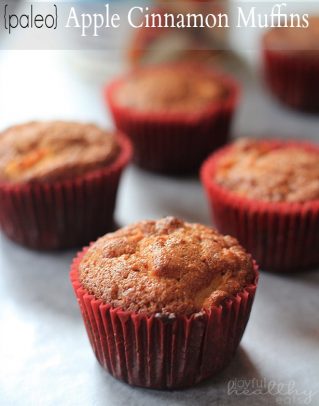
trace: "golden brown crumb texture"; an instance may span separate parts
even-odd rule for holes
[[[160,112],[184,112],[189,113],[200,112],[212,103],[224,98],[226,93],[225,86],[210,73],[199,69],[191,65],[190,66],[170,67],[163,67],[156,69],[152,69],[135,72],[121,85],[117,91],[116,97],[119,104],[123,106],[132,108],[139,111]]]
[[[190,314],[215,305],[221,304],[223,300],[236,294],[254,281],[253,263],[251,258],[233,237],[220,235],[216,230],[199,224],[191,224],[172,217],[168,217],[157,221],[143,221],[104,236],[90,247],[80,262],[79,273],[81,283],[91,294],[107,303],[125,310],[152,313],[161,313]]]
[[[224,187],[240,195],[253,199],[274,202],[305,202],[319,199],[319,153],[309,150],[302,146],[298,146],[279,144],[275,147],[271,142],[244,139],[237,142],[233,145],[228,153],[220,159],[215,176],[215,180]]]
[[[53,121],[55,122],[31,122],[9,128],[0,135],[0,180],[10,182],[51,181],[61,180],[81,175],[109,164],[117,156],[119,149],[116,139],[113,135],[92,124],[85,124],[73,122]]]

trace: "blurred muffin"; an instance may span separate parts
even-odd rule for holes
[[[19,183],[24,182],[59,181],[76,177],[100,168],[115,160],[120,150],[117,139],[112,135],[92,124],[83,124],[68,122],[32,122],[12,127],[2,133],[0,140],[0,178],[2,182]]]
[[[318,81],[319,69],[319,17],[310,17],[308,28],[274,28],[266,32],[263,39],[263,51],[264,67],[266,80],[273,94],[277,97],[284,103],[294,108],[305,111],[319,113],[319,85]]]
[[[191,224],[171,217],[155,221],[143,221],[106,235],[77,256],[72,265],[71,278],[92,347],[100,364],[115,377],[133,385],[155,388],[173,388],[190,386],[216,373],[230,361],[238,345],[248,320],[257,284],[257,268],[250,257],[234,238],[218,234],[215,230],[199,224]]]
[[[113,214],[117,188],[121,172],[129,160],[131,150],[129,142],[123,136],[116,137],[92,124],[83,124],[72,122],[54,121],[56,122],[32,122],[12,127],[3,132],[0,137],[0,224],[5,234],[14,241],[33,248],[43,249],[62,248],[83,244],[113,228]]]
[[[226,29],[219,28],[215,29],[211,28],[200,28],[196,29],[167,27],[146,27],[144,26],[134,30],[133,35],[128,48],[128,59],[131,65],[135,66],[148,64],[163,63],[182,61],[210,62],[221,67],[227,66],[234,56],[230,50],[226,40]],[[169,13],[178,14],[178,8],[181,8],[181,3],[167,3],[164,9],[159,7],[150,11],[153,13],[164,16],[165,13]],[[186,14],[190,7],[188,2],[186,10],[182,13]],[[193,10],[194,15],[200,13],[200,10]],[[198,3],[197,8],[201,8]]]
[[[167,173],[178,173],[182,174],[195,171],[206,156],[213,150],[227,141],[229,135],[232,118],[237,105],[238,95],[238,87],[232,79],[218,74],[202,65],[194,64],[175,64],[138,69],[115,81],[106,88],[106,98],[112,112],[117,127],[130,138],[134,146],[134,157],[137,164],[145,169]]]
[[[128,50],[129,62],[135,66],[139,65],[159,63],[167,63],[175,61],[209,62],[222,67],[228,66],[232,60],[233,54],[228,45],[228,30],[220,27],[216,28],[205,27],[189,29],[189,28],[162,26],[153,27],[145,26],[146,21],[145,16],[141,18],[141,23],[144,23],[143,27],[135,29],[129,44]],[[192,24],[195,20],[195,16],[201,14],[206,15],[208,12],[216,15],[226,13],[228,8],[228,0],[224,0],[223,3],[216,1],[211,1],[209,5],[202,2],[194,1],[185,1],[173,2],[160,0],[155,8],[151,9],[147,14],[161,16],[164,21],[165,14],[174,15],[177,21],[180,14],[193,16],[190,20]]]
[[[319,175],[319,146],[295,142],[262,140],[241,140],[213,154],[204,164],[201,171],[202,181],[206,190],[217,227],[221,232],[233,234],[248,249],[265,269],[280,271],[296,270],[317,265],[319,264]]]

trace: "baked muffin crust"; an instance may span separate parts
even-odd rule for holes
[[[310,151],[302,147],[280,144],[275,147],[271,142],[243,139],[234,143],[230,150],[219,160],[215,178],[218,184],[240,195],[253,199],[272,202],[303,202],[319,200],[319,153]]]
[[[173,217],[169,217],[156,221],[143,221],[106,235],[93,244],[84,255],[79,266],[79,278],[85,289],[106,303],[125,310],[148,313],[181,314],[192,314],[214,305],[220,305],[224,299],[234,296],[255,280],[255,273],[252,259],[233,237],[220,235],[216,230],[199,224],[190,224]]]
[[[0,180],[13,183],[21,182],[52,181],[62,180],[75,177],[104,166],[112,162],[119,153],[119,146],[113,135],[92,124],[85,124],[73,122],[54,121],[50,122],[31,122],[9,128],[0,135]]]
[[[214,102],[224,98],[227,93],[225,86],[216,79],[212,75],[209,71],[198,70],[195,65],[183,65],[171,67],[165,66],[156,69],[152,69],[135,72],[124,82],[119,87],[116,94],[117,102],[122,106],[132,108],[139,111],[158,112],[168,112],[172,113],[181,112],[191,113],[201,111]]]
[[[273,28],[266,32],[264,39],[265,47],[274,50],[299,51],[319,51],[319,16],[313,16],[309,18],[309,28],[287,27],[279,27]]]

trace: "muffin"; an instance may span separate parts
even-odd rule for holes
[[[130,142],[123,136],[116,137],[92,124],[83,124],[72,122],[53,121],[55,122],[32,122],[11,127],[0,134],[0,224],[3,231],[9,238],[23,245],[37,249],[49,249],[64,248],[82,245],[113,229],[113,215],[117,189],[121,173],[128,162],[131,154]]]
[[[286,271],[299,270],[319,265],[319,146],[298,142],[267,140],[241,140],[211,155],[201,169],[201,178],[207,194],[217,228],[222,232],[235,236],[246,249],[252,253],[262,268],[275,271]]]
[[[126,76],[115,81],[106,88],[106,98],[112,112],[117,127],[131,139],[134,147],[134,160],[141,167],[148,170],[172,174],[177,173],[181,174],[193,172],[197,169],[202,161],[211,151],[225,143],[228,138],[233,114],[237,105],[238,93],[238,88],[232,79],[216,73],[202,64],[184,64],[164,65],[137,69]]]
[[[144,23],[142,27],[135,29],[129,42],[128,51],[128,60],[131,65],[135,66],[158,63],[168,63],[174,61],[208,62],[212,63],[216,66],[223,66],[229,60],[229,56],[232,56],[227,42],[228,38],[228,34],[227,30],[220,27],[215,29],[204,27],[190,30],[189,28],[180,28],[164,26],[147,27]],[[174,2],[170,1],[161,1],[160,7],[151,8],[148,14],[158,14],[164,20],[166,14],[193,14],[193,16],[205,12],[204,8],[208,6],[198,1],[188,2],[190,1]],[[224,0],[222,5],[220,2],[210,3],[210,11],[215,14],[227,12],[228,5],[228,1]]]
[[[72,264],[71,279],[93,350],[100,364],[115,377],[133,385],[154,388],[174,388],[190,386],[218,372],[232,359],[247,324],[257,285],[257,265],[233,237],[221,235],[213,229],[197,224],[189,224],[171,216],[157,221],[143,221],[106,235],[80,253]]]
[[[263,51],[264,67],[266,80],[271,90],[276,97],[285,104],[289,106],[300,110],[317,113],[319,112],[319,86],[318,82],[319,68],[319,17],[310,17],[308,28],[274,28],[266,32],[263,39]]]

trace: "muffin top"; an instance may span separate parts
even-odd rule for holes
[[[93,244],[84,255],[79,266],[79,277],[82,284],[89,292],[106,303],[125,310],[148,313],[177,314],[190,314],[199,312],[213,305],[220,305],[223,300],[236,294],[255,281],[255,273],[253,263],[251,258],[233,237],[221,235],[213,229],[199,224],[189,224],[171,216],[157,221],[143,221],[106,235]]]
[[[219,160],[217,169],[215,175],[215,180],[223,187],[243,196],[253,199],[272,202],[305,202],[319,199],[319,153],[307,149],[301,145],[298,146],[281,143],[274,145],[272,142],[243,139],[235,142],[229,151]]]
[[[319,51],[319,17],[314,16],[309,18],[309,28],[287,27],[279,27],[273,28],[266,32],[264,39],[266,47],[275,50],[299,51],[302,50],[310,51],[312,50]]]
[[[157,112],[180,113],[184,112],[189,113],[199,112],[226,96],[227,92],[226,86],[219,80],[208,70],[200,69],[194,65],[182,65],[171,67],[167,66],[155,69],[145,69],[131,74],[121,85],[117,90],[116,97],[117,101],[120,105],[140,111]]]
[[[0,180],[13,183],[22,182],[51,181],[63,180],[81,175],[104,166],[112,162],[119,152],[119,146],[113,135],[92,124],[84,124],[73,122],[52,121],[54,122],[31,122],[9,128],[0,135]]]

